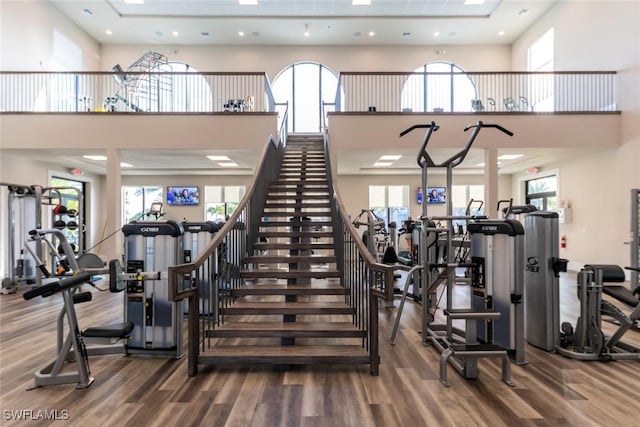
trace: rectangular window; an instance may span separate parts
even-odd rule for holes
[[[526,181],[526,203],[534,205],[538,210],[553,210],[559,207],[557,198],[558,188],[558,181],[556,175],[550,175],[550,176],[538,178]]]
[[[454,216],[463,215],[483,215],[486,210],[484,204],[484,185],[452,185],[452,212]],[[466,225],[467,221],[461,220],[457,220],[453,222],[454,224],[454,232],[457,233],[466,231]]]
[[[554,111],[554,101],[555,85],[554,76],[550,74],[540,74],[530,76],[528,100],[529,104],[534,111]],[[528,52],[528,70],[533,72],[554,71],[554,29],[552,28],[546,32],[529,47]]]
[[[373,210],[375,214],[384,219],[387,227],[390,222],[395,222],[399,229],[403,221],[407,219],[409,215],[409,199],[410,187],[406,185],[392,185],[390,186],[369,186],[369,209]]]
[[[163,203],[163,188],[159,186],[122,186],[123,225],[133,221],[146,220],[148,211],[150,212],[152,203]]]
[[[239,186],[205,186],[205,221],[222,222],[236,210],[246,190],[244,185]]]

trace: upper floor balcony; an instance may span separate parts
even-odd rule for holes
[[[333,147],[344,156],[338,156],[338,171],[342,173],[360,173],[367,170],[365,153],[373,155],[393,146],[414,150],[406,140],[399,141],[399,132],[414,124],[436,120],[441,127],[436,145],[459,144],[463,127],[480,120],[501,123],[517,135],[508,141],[509,147],[603,147],[621,145],[620,104],[620,76],[614,72],[344,72],[336,77],[331,90],[318,90],[319,84],[291,85],[286,97],[274,89],[265,73],[114,71],[108,72],[0,72],[1,149],[99,149],[143,150],[192,149],[244,150],[247,158],[272,135],[278,135],[286,110],[290,129],[304,117],[311,125],[310,131],[322,131],[326,122]],[[503,140],[478,141],[477,147],[502,146]],[[246,161],[246,173],[250,173],[252,162]],[[357,159],[361,164],[345,159]]]

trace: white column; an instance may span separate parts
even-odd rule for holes
[[[485,168],[484,178],[485,208],[485,213],[492,218],[498,218],[501,216],[496,210],[497,203],[499,199],[498,190],[498,177],[497,154],[497,148],[493,147],[491,148],[486,148],[484,152]]]
[[[121,161],[120,150],[107,147],[106,154],[108,158],[107,163],[106,188],[106,208],[105,213],[106,229],[110,234],[122,227],[121,184],[121,170],[120,165]],[[123,241],[121,232],[117,232],[103,243],[103,250],[108,259],[120,259],[123,252]]]

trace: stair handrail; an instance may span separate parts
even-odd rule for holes
[[[327,177],[332,207],[332,225],[337,263],[337,267],[340,272],[343,286],[349,289],[353,306],[356,310],[355,321],[361,329],[367,333],[364,344],[368,347],[369,355],[370,371],[372,375],[378,375],[379,358],[378,319],[378,298],[382,297],[388,300],[387,288],[393,293],[393,267],[377,262],[367,248],[349,217],[340,193],[334,184],[338,182],[336,165],[331,161],[328,128],[325,121],[326,117],[323,104],[323,137],[325,156],[327,168]],[[351,248],[355,248],[355,255],[351,249],[349,254],[345,254],[348,242],[352,244]],[[353,285],[357,286],[360,281],[365,281],[366,289],[362,287],[354,290]],[[347,263],[358,263],[359,267],[354,268]]]
[[[264,147],[254,176],[238,206],[216,233],[211,240],[192,261],[168,267],[168,296],[170,301],[188,301],[187,351],[188,367],[188,375],[193,376],[197,375],[197,370],[200,340],[199,319],[199,293],[198,286],[192,278],[194,274],[214,256],[233,231],[243,228],[245,235],[242,258],[251,252],[253,241],[247,236],[254,235],[258,228],[270,183],[278,177],[286,143],[286,131],[275,138],[271,135]],[[286,125],[288,114],[285,110],[282,128],[287,129]],[[220,273],[214,271],[209,279]]]

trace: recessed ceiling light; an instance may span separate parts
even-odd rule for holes
[[[503,31],[499,31],[498,34],[498,36],[502,36],[506,33]]]
[[[238,0],[240,5],[257,5],[258,3],[258,1],[256,0]]]
[[[130,4],[144,4],[144,0],[123,0],[125,3]]]
[[[524,156],[523,154],[506,154],[496,157],[501,160],[512,160],[520,158]]]
[[[177,31],[172,31],[172,35],[175,37],[179,36],[179,32]]]
[[[352,5],[357,6],[367,6],[371,4],[371,0],[353,0],[352,3]]]
[[[440,34],[440,32],[438,31],[434,32],[433,35],[434,37],[438,37]]]
[[[221,167],[238,167],[238,165],[234,162],[222,162],[218,163]]]
[[[134,166],[130,164],[125,162],[121,162],[120,165],[121,168],[131,168]]]
[[[371,37],[375,36],[375,32],[373,31],[371,31],[367,34]]]
[[[231,161],[231,160],[228,156],[224,155],[208,155],[207,158],[213,161]]]
[[[307,37],[310,35],[308,28],[308,24],[305,24],[305,30],[303,34],[306,38]]]
[[[395,161],[399,160],[402,156],[403,155],[383,155],[377,160],[380,161]]]
[[[108,30],[105,30],[105,34],[111,36],[113,34],[111,30],[110,29],[106,29]]]
[[[379,161],[375,163],[372,165],[375,167],[386,167],[390,166],[395,162],[383,162]]]
[[[243,37],[244,37],[245,33],[243,31],[239,31],[238,34],[238,36]]]
[[[107,157],[103,155],[83,155],[83,158],[96,161],[106,161],[107,159]]]

